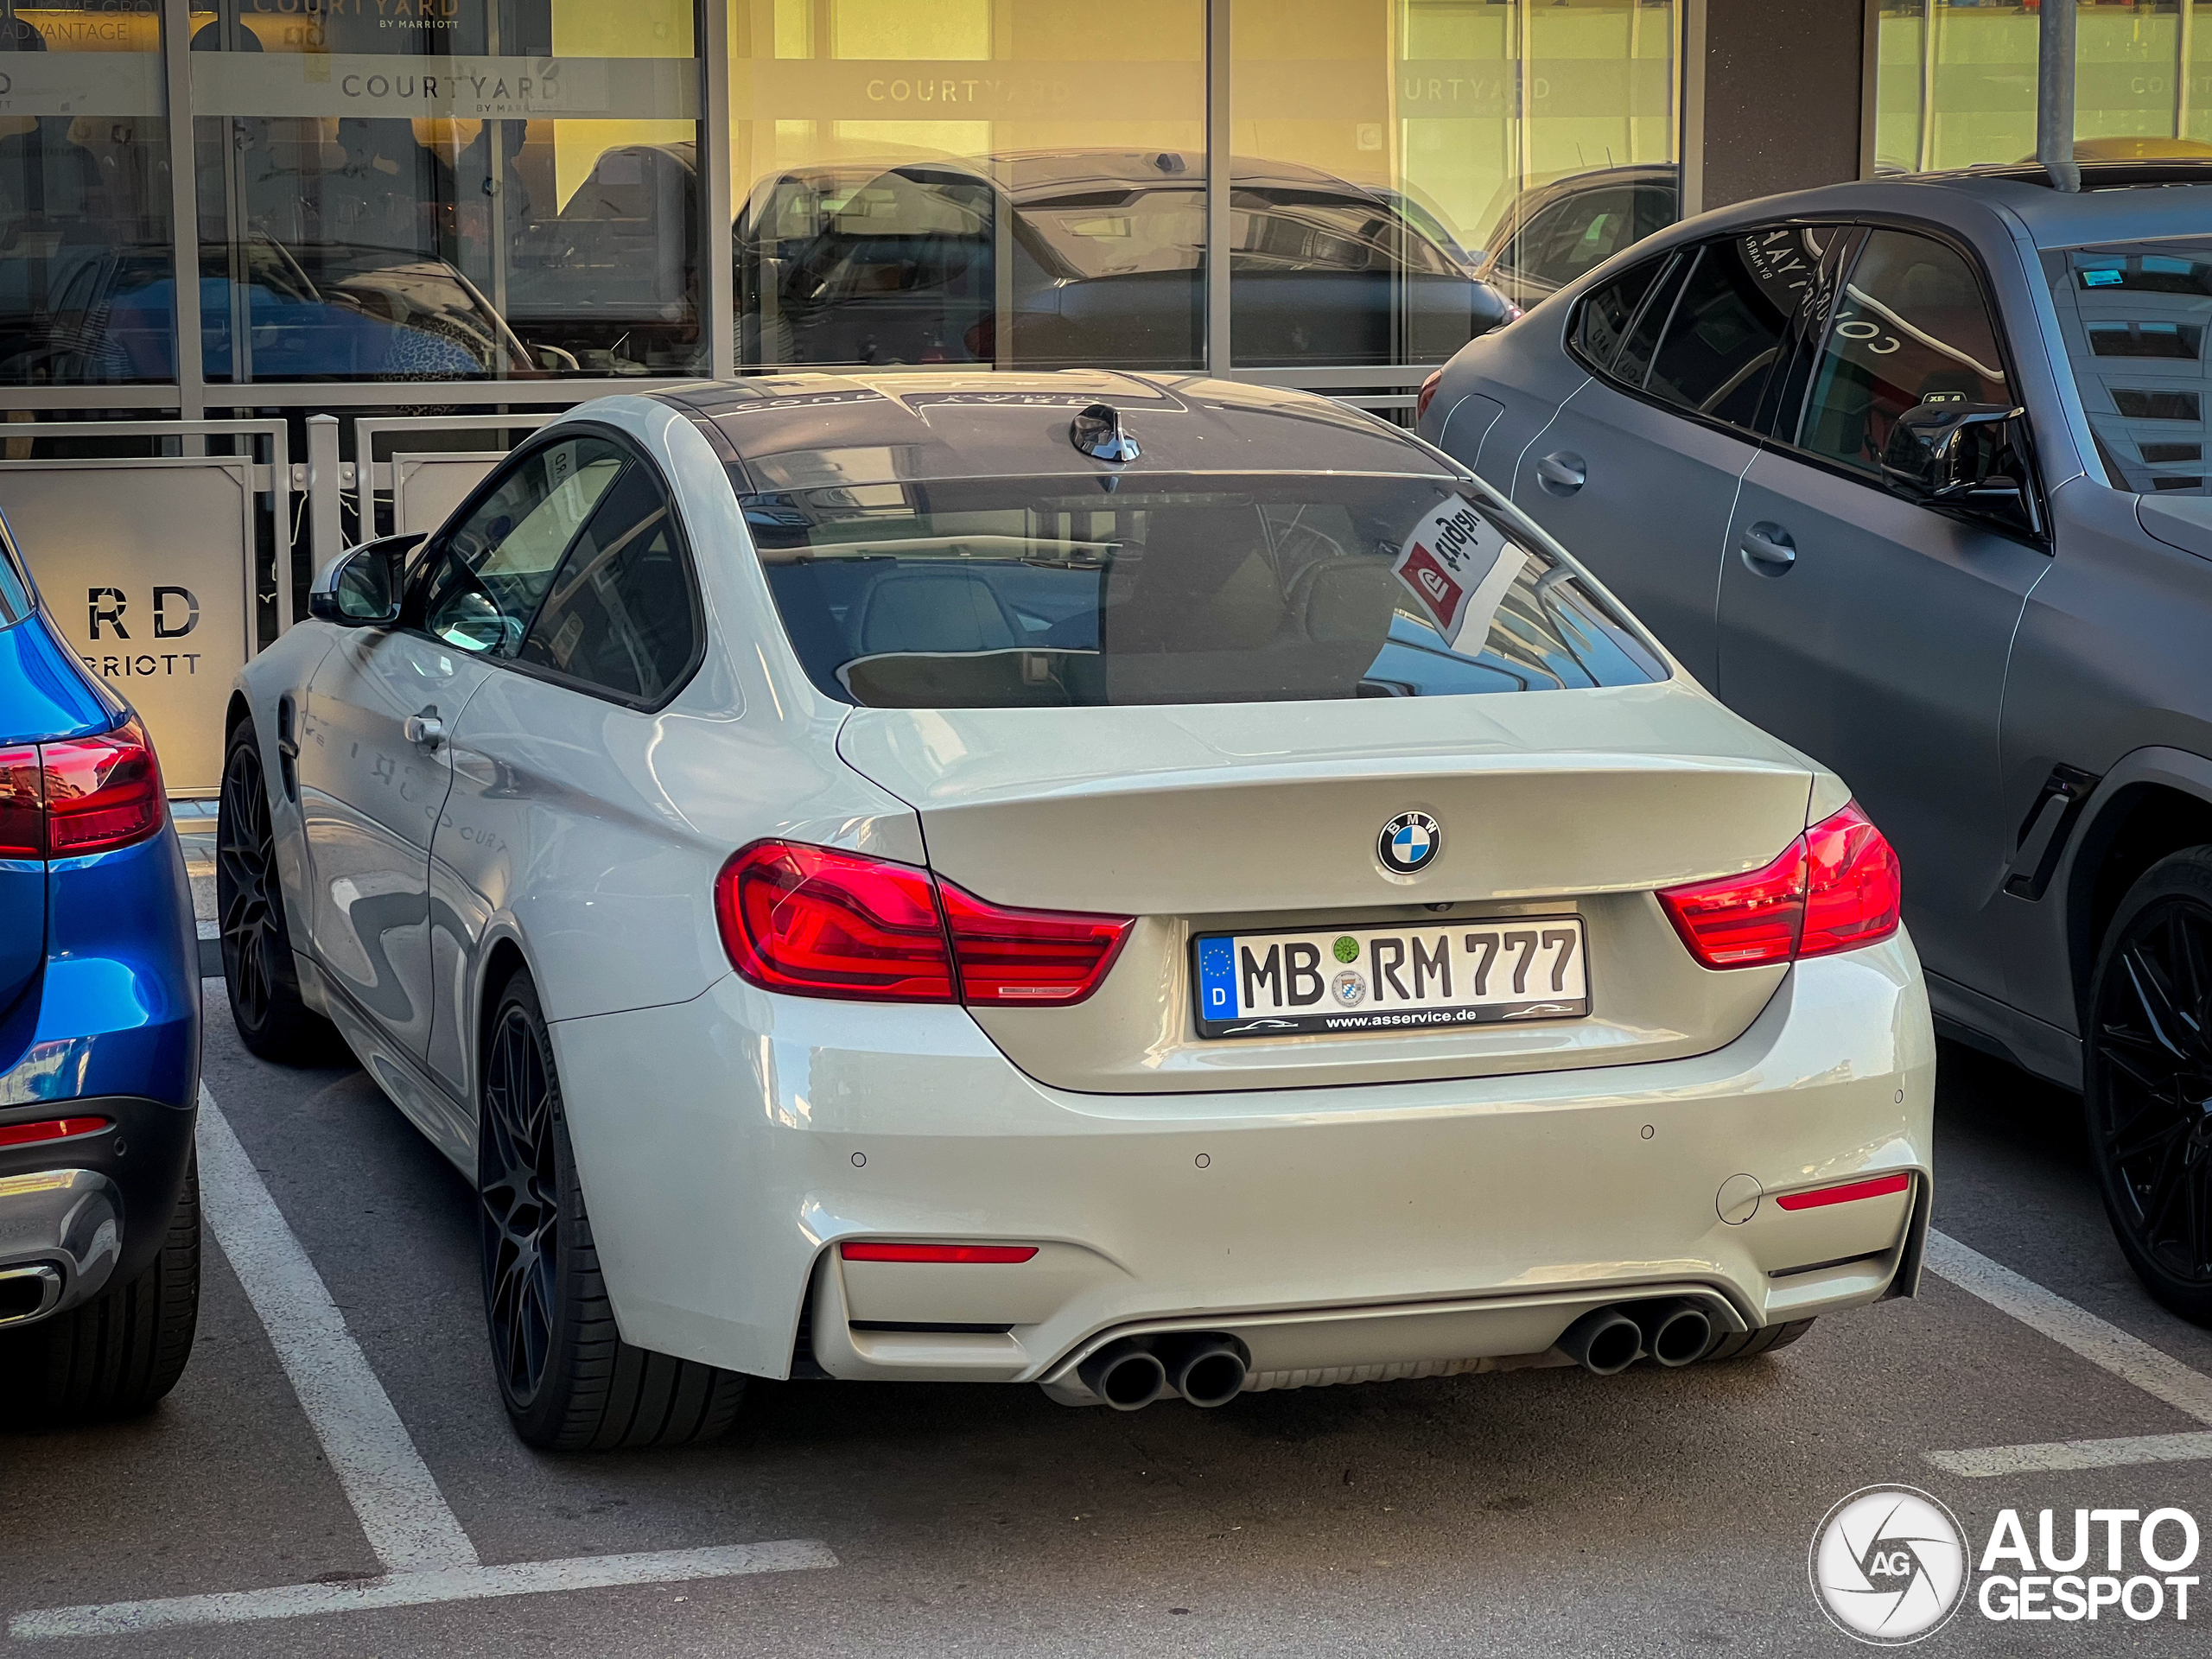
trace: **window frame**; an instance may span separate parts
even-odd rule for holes
[[[1762,389],[1752,425],[1732,423],[1657,395],[1613,373],[1610,365],[1600,366],[1580,348],[1577,340],[1584,308],[1603,283],[1597,283],[1577,297],[1568,314],[1563,341],[1571,357],[1609,388],[1662,410],[1743,442],[1762,445],[1771,440],[1769,427],[1777,413],[1770,408],[1768,395],[1775,372],[1798,347],[1807,315],[1802,305],[1784,332]],[[1650,256],[1664,264],[1644,292],[1621,336],[1624,343],[1632,337],[1651,302],[1668,289],[1676,263],[1700,260],[1710,245],[1768,231],[1799,231],[1827,228],[1844,233],[1857,229],[1857,221],[1822,218],[1754,222],[1676,242]],[[1665,328],[1653,348],[1653,362],[1665,345]],[[1688,277],[1669,301],[1670,307],[1677,305]]]
[[[432,572],[446,556],[448,534],[506,482],[512,471],[555,443],[584,434],[609,442],[624,455],[624,467],[579,524],[551,567],[551,575],[521,628],[520,640],[527,641],[562,571],[580,538],[632,467],[642,467],[668,505],[669,522],[690,596],[694,623],[692,647],[683,666],[662,696],[654,699],[633,698],[598,683],[496,652],[468,654],[471,659],[640,713],[658,713],[689,687],[706,659],[709,619],[692,543],[684,526],[678,499],[664,473],[629,434],[595,420],[572,420],[547,427],[505,456],[448,517],[428,540],[409,578],[398,630],[453,651],[461,649],[430,633],[423,625],[422,601]]]
[[[1821,469],[1902,501],[1879,478],[1802,447],[1796,441],[1810,399],[1821,354],[1825,351],[1846,280],[1864,251],[1868,235],[1877,229],[1917,236],[1938,244],[1961,257],[1981,295],[2008,385],[2020,389],[2018,359],[1986,263],[1970,242],[1942,226],[1896,215],[1870,213],[1856,215],[1844,226],[1854,235],[1816,328],[1805,329],[1800,346],[1815,372],[1808,374],[1795,410],[1789,412],[1789,437],[1764,435],[1762,446],[1787,459]],[[2023,397],[2016,397],[2014,406],[2022,409],[2026,442],[2020,452],[2041,532],[2032,531],[1972,511],[1928,502],[1909,504],[2051,554],[2055,550],[2050,504],[2036,442],[2034,415]],[[1762,410],[1779,433],[1785,410]]]

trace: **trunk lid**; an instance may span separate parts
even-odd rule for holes
[[[1762,867],[1804,828],[1815,773],[1808,762],[1682,682],[1520,695],[1201,705],[855,711],[840,731],[844,760],[917,809],[933,870],[995,904],[1137,916],[1124,952],[1094,996],[1069,1008],[974,1008],[975,1018],[1019,1066],[1055,1087],[1110,1092],[1181,1091],[1440,1077],[1649,1060],[1710,1051],[1748,1027],[1787,969],[1705,970],[1691,959],[1652,895],[1656,888]],[[1452,924],[1572,913],[1584,921],[1592,1009],[1586,1018],[1433,1030],[1204,1039],[1196,1031],[1191,942],[1199,933]],[[1386,874],[1376,849],[1385,823],[1408,810],[1431,815],[1443,848],[1417,877]]]

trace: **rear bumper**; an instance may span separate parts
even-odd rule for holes
[[[1934,1046],[1917,964],[1904,937],[1879,947],[1800,964],[1745,1034],[1712,1054],[1659,1064],[1448,1082],[1207,1095],[1078,1095],[1043,1087],[1013,1067],[958,1009],[858,1007],[769,996],[728,978],[689,1004],[557,1023],[553,1039],[600,1258],[624,1335],[643,1346],[767,1376],[785,1376],[810,1292],[814,1357],[835,1376],[1062,1382],[1082,1355],[1117,1334],[1173,1328],[1236,1331],[1272,1385],[1477,1368],[1539,1356],[1584,1307],[1675,1292],[1709,1298],[1741,1329],[1910,1293],[1929,1199]],[[855,1237],[1034,1243],[1038,1255],[1020,1266],[845,1262],[832,1246]],[[1884,1173],[1908,1175],[1905,1191],[1874,1199],[1785,1211],[1775,1196]]]
[[[182,1185],[193,1144],[196,1111],[142,1097],[92,1096],[59,1103],[69,1116],[105,1117],[109,1126],[93,1134],[0,1150],[0,1328],[66,1311],[143,1272],[161,1246]],[[0,1110],[0,1127],[58,1116],[54,1103]]]

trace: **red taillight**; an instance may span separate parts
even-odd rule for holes
[[[39,860],[45,858],[41,778],[36,747],[0,748],[0,859]]]
[[[741,976],[766,988],[809,995],[900,1001],[959,1001],[988,1006],[1062,1006],[1081,1001],[1096,988],[1127,935],[1131,918],[1002,907],[937,880],[918,867],[797,843],[763,842],[743,849],[723,868],[716,884],[717,916],[727,952]]]
[[[167,818],[157,759],[142,725],[135,717],[105,734],[0,749],[0,857],[42,859],[80,856],[128,847],[158,833]]]
[[[964,1001],[973,1005],[1001,1006],[1065,1005],[1086,998],[1103,978],[1128,935],[1132,922],[1126,918],[1018,909],[994,906],[947,881],[938,885],[953,943]]]
[[[1854,949],[1888,938],[1898,926],[1902,879],[1894,850],[1853,803],[1808,830],[1769,865],[1754,872],[1662,891],[1658,896],[1688,947],[1702,964],[1713,969],[1758,965]]]
[[[1442,369],[1432,371],[1425,378],[1418,390],[1415,406],[1416,421],[1425,417],[1440,384]]]
[[[112,731],[95,736],[43,743],[39,747],[45,785],[48,857],[60,858],[107,851],[134,844],[158,832],[165,820],[165,804],[156,753],[140,722],[135,717]]]
[[[982,1264],[1016,1264],[1027,1262],[1038,1254],[1038,1247],[969,1244],[931,1244],[849,1242],[841,1244],[841,1254],[845,1261]]]
[[[930,874],[918,868],[804,845],[772,842],[746,848],[726,864],[716,882],[716,909],[726,951],[742,976],[766,988],[804,995],[868,1000],[946,1002],[955,1000],[950,957]]]
[[[109,1127],[110,1120],[99,1116],[82,1116],[0,1126],[0,1149],[56,1141],[93,1133]]]
[[[1903,1173],[1777,1196],[1775,1201],[1783,1211],[1797,1211],[1903,1192],[1910,1185],[1910,1176]]]

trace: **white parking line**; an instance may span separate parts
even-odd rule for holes
[[[310,1583],[258,1590],[48,1610],[16,1615],[10,1620],[10,1635],[17,1639],[132,1634],[178,1626],[201,1626],[535,1593],[693,1580],[836,1566],[836,1556],[823,1545],[805,1540],[763,1544],[413,1572],[347,1584]]]
[[[210,1094],[202,1087],[197,1143],[206,1217],[251,1301],[378,1559],[390,1573],[475,1565],[478,1554],[440,1491],[321,1279]]]
[[[1930,1230],[1925,1260],[1929,1269],[2067,1348],[2201,1422],[2212,1424],[2212,1378],[1948,1236]],[[2212,1433],[2191,1433],[2091,1440],[1923,1453],[1925,1461],[1952,1474],[1974,1477],[2112,1467],[2143,1463],[2212,1459]]]
[[[385,1574],[377,1578],[18,1612],[10,1618],[9,1635],[16,1639],[118,1634],[628,1585],[679,1582],[837,1566],[827,1545],[805,1540],[535,1562],[483,1566],[320,1277],[205,1085],[200,1097],[198,1145],[204,1215],[245,1290]]]

